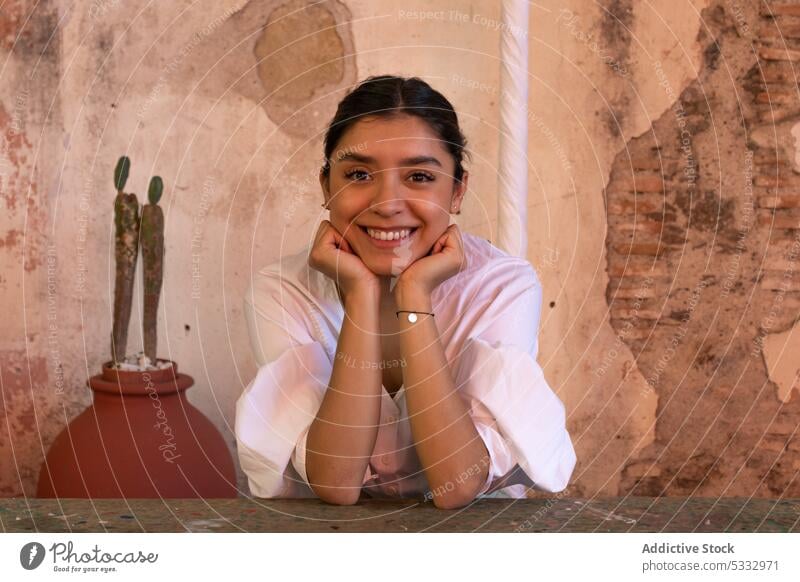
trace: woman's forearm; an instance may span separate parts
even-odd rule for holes
[[[465,402],[457,392],[443,349],[434,317],[422,314],[413,324],[400,314],[400,340],[401,352],[407,363],[403,370],[409,419],[417,453],[424,470],[435,504],[442,508],[453,508],[465,505],[473,500],[488,477],[490,459],[488,452],[474,425]],[[431,312],[431,295],[414,288],[397,287],[396,294],[399,309]]]
[[[377,435],[381,397],[381,370],[376,366],[362,366],[362,361],[375,362],[381,358],[379,335],[379,296],[377,291],[357,290],[344,297],[345,313],[329,385],[317,415],[310,427],[306,445],[306,472],[312,489],[323,500],[338,504],[352,504],[358,500],[366,468],[371,456]]]

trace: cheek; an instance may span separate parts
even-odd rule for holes
[[[409,205],[412,212],[421,220],[430,225],[437,225],[449,222],[449,205],[447,197],[438,195],[427,194]]]
[[[330,220],[335,229],[349,240],[352,238],[352,237],[356,228],[354,215],[350,214],[346,209],[331,207]]]
[[[331,222],[334,228],[343,236],[350,246],[353,251],[357,256],[361,256],[358,250],[359,245],[363,247],[364,240],[360,237],[358,226],[355,224],[354,219],[349,219],[339,215],[335,216],[332,212],[331,217]]]

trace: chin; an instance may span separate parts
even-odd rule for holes
[[[399,261],[399,260],[388,257],[382,260],[375,260],[365,263],[370,270],[378,276],[387,277],[397,277],[414,262],[412,261]]]

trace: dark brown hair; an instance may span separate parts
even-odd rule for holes
[[[325,162],[322,168],[323,175],[327,177],[330,171],[331,157],[336,146],[346,130],[362,118],[367,116],[390,117],[401,114],[414,115],[425,121],[438,136],[455,161],[454,180],[460,182],[465,172],[462,163],[465,153],[468,158],[470,153],[465,150],[467,140],[460,129],[456,112],[451,104],[442,94],[418,77],[406,78],[388,75],[368,77],[346,95],[339,104],[336,113],[327,130],[324,142]]]

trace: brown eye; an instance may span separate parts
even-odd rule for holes
[[[345,173],[345,177],[349,179],[353,179],[354,176],[363,174],[365,177],[367,174],[367,172],[363,170],[358,169],[354,169],[349,171]],[[356,178],[356,181],[363,181],[362,179]]]
[[[426,172],[420,172],[414,172],[412,175],[412,181],[422,183],[435,180],[434,176]]]

